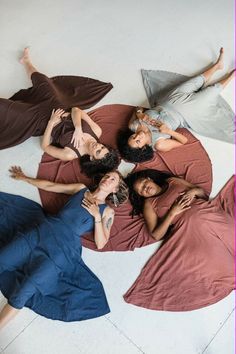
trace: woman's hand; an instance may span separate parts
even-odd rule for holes
[[[27,177],[22,170],[20,166],[11,166],[9,170],[10,174],[10,177],[14,179],[21,180],[25,180]]]
[[[169,212],[171,216],[175,216],[191,208],[190,203],[189,201],[184,198],[184,196],[183,195],[180,199],[178,198],[171,207]]]
[[[90,201],[89,199],[85,197],[82,201],[82,205],[94,218],[96,223],[97,222],[101,222],[101,215],[99,210],[99,206],[94,202]]]
[[[71,141],[71,142],[74,146],[77,150],[78,149],[80,145],[84,143],[83,131],[82,131],[81,127],[76,127],[73,134]]]
[[[179,194],[183,196],[182,199],[188,202],[189,202],[190,205],[195,198],[196,198],[197,194],[197,192],[198,188],[192,188],[188,190],[184,192],[183,192]]]
[[[49,122],[49,124],[52,124],[53,126],[54,127],[60,123],[62,119],[61,116],[66,112],[62,109],[56,109],[58,110],[53,109]]]
[[[168,126],[165,124],[161,122],[160,123],[160,124],[158,128],[160,133],[167,134],[169,134],[170,130]]]

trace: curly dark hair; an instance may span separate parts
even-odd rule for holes
[[[104,145],[109,151],[102,159],[98,159],[96,161],[95,159],[91,160],[89,155],[87,154],[80,157],[80,159],[81,171],[87,175],[89,177],[93,177],[95,174],[104,173],[114,170],[118,165],[120,160],[117,151],[108,146]]]
[[[133,148],[128,145],[128,140],[133,133],[134,135],[134,132],[129,129],[121,131],[120,131],[118,135],[117,143],[119,151],[122,157],[128,161],[133,162],[142,162],[150,160],[153,158],[154,154],[152,147],[146,144],[146,145],[141,148]]]
[[[123,177],[119,171],[118,170],[112,172],[116,172],[119,176],[120,177],[119,186],[117,192],[115,193],[112,193],[107,196],[106,201],[111,203],[112,204],[117,207],[118,206],[127,201],[129,197],[129,189],[123,178]],[[93,191],[98,187],[99,183],[103,177],[105,175],[103,174],[95,174],[97,175],[93,176],[93,182],[91,186],[90,185],[90,190]]]
[[[125,179],[126,184],[128,185],[129,191],[129,195],[130,201],[133,207],[132,213],[132,217],[134,215],[139,215],[141,214],[143,210],[144,202],[145,198],[136,193],[133,187],[135,182],[139,179],[142,178],[150,178],[158,185],[163,188],[167,188],[168,187],[168,183],[167,179],[174,176],[168,172],[162,172],[157,170],[151,169],[147,169],[141,171],[135,172],[128,175]]]

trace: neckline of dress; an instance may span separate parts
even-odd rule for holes
[[[84,197],[86,192],[87,192],[91,193],[88,187],[85,187],[86,191],[85,189],[84,195]],[[106,202],[102,203],[99,203],[98,206],[106,205]]]

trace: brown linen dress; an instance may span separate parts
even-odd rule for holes
[[[70,115],[66,117],[62,119],[62,120],[59,124],[55,126],[52,132],[52,145],[63,148],[68,147],[72,149],[77,155],[79,157],[81,156],[79,152],[73,145],[71,142],[74,131],[74,125],[72,120],[71,115]],[[85,133],[89,134],[97,140],[98,140],[98,138],[89,125],[86,121],[82,120],[81,124],[82,126],[82,131]]]
[[[84,77],[74,76],[59,76],[51,79],[39,72],[34,72],[31,77],[33,87],[25,90],[21,90],[9,99],[0,98],[0,121],[1,125],[0,134],[0,149],[8,148],[21,143],[32,136],[39,136],[43,134],[53,109],[61,108],[67,110],[74,106],[78,106],[83,109],[88,108],[95,104],[111,90],[112,86],[110,83],[106,83],[96,80]]]
[[[232,177],[218,195],[212,201],[206,201],[202,199],[196,199],[192,204],[190,209],[176,216],[168,236],[162,245],[146,264],[138,278],[124,296],[126,302],[149,309],[171,311],[184,311],[197,309],[215,303],[229,294],[235,288],[234,279],[234,178]],[[178,196],[185,188],[172,180],[166,192],[160,196],[153,199],[153,207],[159,217],[163,217]]]

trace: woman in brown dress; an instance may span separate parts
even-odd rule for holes
[[[194,310],[215,303],[229,294],[234,288],[234,201],[234,181],[232,177],[219,194],[212,200],[207,200],[203,189],[196,186],[182,179],[161,173],[154,170],[144,170],[136,173],[127,178],[131,191],[131,199],[134,206],[134,212],[141,213],[141,207],[148,230],[157,241],[164,239],[162,245],[144,267],[140,275],[124,297],[127,302],[143,307],[156,310],[179,311]]]
[[[95,80],[83,77],[67,76],[57,77],[50,79],[46,76],[38,72],[36,68],[32,65],[29,55],[29,49],[25,48],[23,55],[20,61],[24,66],[33,83],[33,87],[27,90],[21,90],[9,99],[0,99],[0,118],[1,122],[0,141],[0,149],[6,148],[17,145],[32,136],[39,136],[44,134],[42,145],[44,151],[56,158],[61,159],[65,161],[70,160],[83,156],[81,160],[82,170],[89,175],[100,172],[104,173],[113,170],[118,164],[119,159],[117,153],[109,147],[102,144],[98,141],[102,133],[101,128],[80,108],[89,108],[100,100],[113,86],[109,83],[105,83]]]

